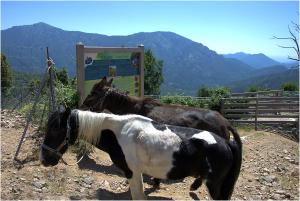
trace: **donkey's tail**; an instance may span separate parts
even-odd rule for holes
[[[241,151],[242,151],[242,144],[240,136],[235,128],[231,126],[228,127],[229,132],[230,130],[234,138],[234,140]]]
[[[222,185],[221,192],[221,197],[224,199],[230,199],[234,189],[234,186],[237,180],[239,175],[242,162],[242,143],[240,137],[235,128],[234,128],[230,126],[228,129],[230,130],[233,135],[234,139],[234,141],[229,141],[229,145],[231,149],[233,156],[233,161],[232,166]]]

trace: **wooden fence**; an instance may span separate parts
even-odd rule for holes
[[[251,92],[235,93],[231,93],[230,96],[233,97],[251,97],[256,96],[254,97],[259,96],[283,96],[284,91],[282,90],[271,90],[267,91],[263,91]]]
[[[265,96],[260,97],[257,93],[255,97],[234,97],[226,98],[222,99],[221,106],[221,113],[228,119],[233,122],[242,123],[255,123],[255,129],[257,129],[257,123],[267,124],[290,123],[296,123],[298,127],[299,117],[299,97]]]
[[[153,99],[160,100],[164,98],[190,98],[194,100],[210,100],[210,97],[200,97],[190,96],[174,95],[144,95],[144,97],[152,98]]]
[[[250,92],[236,93],[232,93],[231,92],[230,97],[255,97],[257,96],[262,97],[260,96],[266,97],[264,96],[273,97],[282,97],[280,96],[289,97],[297,97],[299,96],[299,92],[297,91],[292,91],[274,90],[270,90],[268,91],[264,91]]]
[[[220,111],[224,117],[232,122],[241,123],[251,123],[255,124],[255,129],[257,129],[258,124],[271,124],[290,123],[298,125],[299,121],[299,92],[289,92],[281,90],[271,90],[267,91],[250,92],[240,93],[232,93],[229,98],[223,98],[221,101],[221,107]],[[180,96],[161,96],[149,95],[145,97],[149,97],[160,100],[166,98],[190,98],[194,100],[202,100],[206,105],[210,101],[210,97],[202,97]]]

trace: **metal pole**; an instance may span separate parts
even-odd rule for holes
[[[55,99],[56,101],[55,94],[54,83],[53,81],[54,77],[53,72],[54,74],[53,67],[53,63],[51,59],[50,58],[48,48],[47,46],[47,57],[48,63],[47,61],[49,70],[50,81],[49,86],[50,84],[50,93],[51,91],[50,97],[49,97],[51,101],[51,105],[50,108],[51,108],[51,112],[55,111],[56,109],[56,103]]]
[[[39,89],[36,93],[35,100],[29,115],[27,119],[25,127],[19,143],[14,158],[15,162],[16,161],[22,144],[30,123],[33,115],[35,113],[36,107],[43,89],[45,87],[47,80],[48,72],[51,76],[51,66],[53,65],[53,61],[51,60],[50,59],[48,50],[48,46],[46,49],[47,57],[47,63],[48,65],[42,82]],[[51,81],[50,86],[52,91],[50,98],[52,98],[52,105],[54,109],[55,107],[55,102],[54,89],[52,79],[49,81]]]
[[[45,85],[47,78],[48,73],[48,69],[47,69],[42,82],[40,86],[39,90],[37,90],[35,98],[34,103],[31,110],[26,122],[26,124],[22,135],[20,141],[18,145],[17,150],[14,157],[14,160],[17,160],[17,157],[18,155],[22,144],[27,131],[29,126],[29,124],[32,118],[32,116],[35,112],[37,103],[38,103],[40,95]]]

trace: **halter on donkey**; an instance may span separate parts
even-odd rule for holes
[[[157,123],[146,117],[135,115],[125,115],[121,116],[110,114],[76,110],[71,111],[68,109],[64,112],[57,112],[52,114],[48,122],[48,128],[41,151],[41,161],[45,166],[57,164],[61,157],[68,147],[68,143],[63,143],[66,141],[73,145],[77,138],[83,139],[108,153],[115,165],[124,171],[125,175],[129,182],[131,193],[133,199],[145,199],[143,188],[142,174],[144,173],[157,178],[166,179],[182,179],[188,176],[193,176],[204,180],[210,194],[213,199],[230,199],[235,183],[238,177],[241,164],[241,145],[239,136],[235,136],[235,141],[229,141],[218,136],[210,132],[189,128],[165,125]]]

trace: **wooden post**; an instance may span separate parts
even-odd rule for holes
[[[297,120],[296,124],[297,123],[296,129],[297,128],[296,134],[298,137],[298,141],[299,139],[299,116],[298,116]]]
[[[81,43],[77,43],[76,46],[76,65],[77,71],[76,69],[77,83],[77,90],[79,94],[80,100],[79,99],[79,104],[80,106],[83,102],[83,98],[85,94],[84,93],[84,76],[85,78],[84,71],[84,45]]]
[[[258,94],[256,94],[256,103],[255,116],[255,131],[257,131],[257,120],[258,116],[257,118],[258,114]]]
[[[220,105],[220,111],[221,115],[225,116],[224,115],[224,100],[222,97]]]
[[[142,45],[137,46],[141,49],[140,56],[140,95],[139,93],[140,97],[143,97],[144,95],[144,45],[140,44]]]

